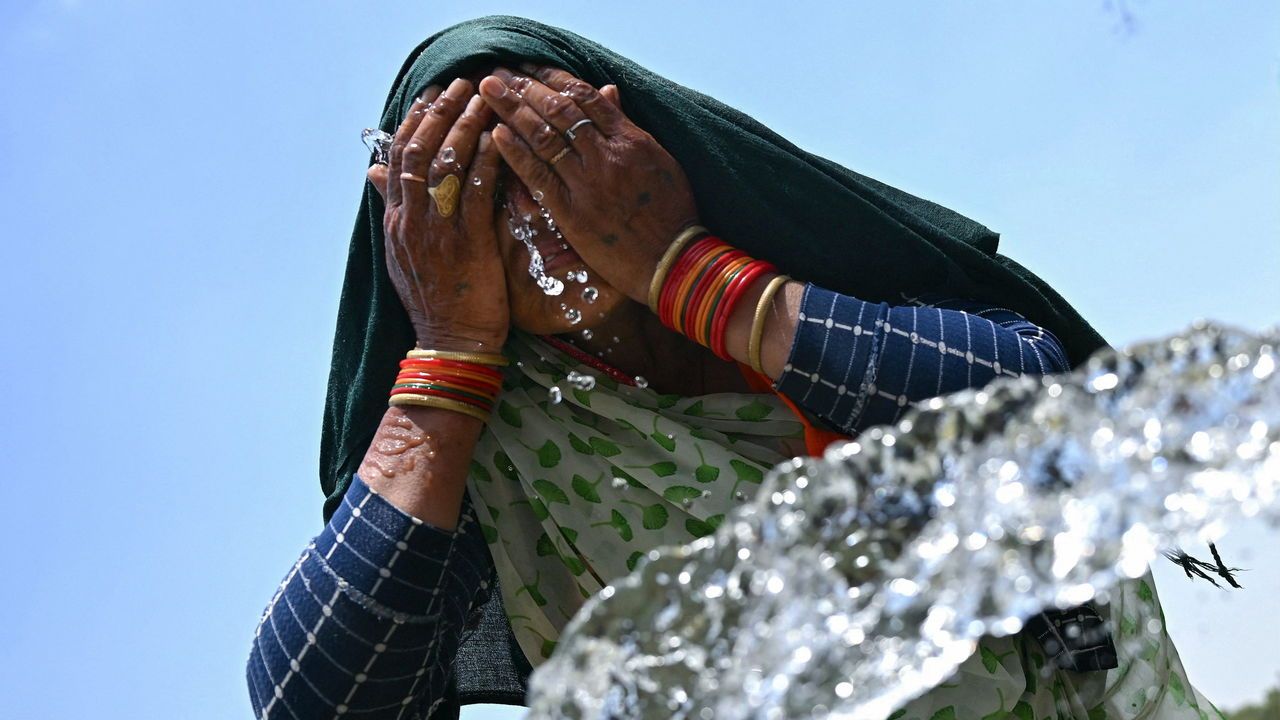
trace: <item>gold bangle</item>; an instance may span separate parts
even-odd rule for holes
[[[420,349],[415,348],[407,353],[407,357],[412,359],[423,358],[430,358],[497,366],[505,366],[509,364],[509,360],[503,355],[496,353],[480,353],[460,352]]]
[[[460,401],[456,401],[446,398],[410,394],[406,393],[390,397],[389,405],[394,406],[407,405],[449,410],[470,416],[485,422],[488,420],[488,414],[476,407]]]
[[[764,290],[759,300],[754,315],[750,335],[748,353],[749,364],[758,373],[766,375],[762,365],[762,341],[766,314],[776,292],[792,278],[786,275],[778,275],[771,280]]]
[[[668,247],[657,265],[649,287],[648,304],[652,312],[659,314],[659,300],[662,286],[667,274],[685,246],[693,239],[702,235],[709,234],[709,229],[699,225],[694,225],[682,231]]]

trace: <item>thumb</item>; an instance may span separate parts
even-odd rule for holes
[[[376,189],[384,202],[387,196],[387,186],[389,170],[388,165],[379,163],[370,166],[367,172],[367,177],[369,181]]]
[[[620,98],[618,88],[615,84],[604,85],[600,90],[601,95],[605,97],[609,102],[619,109],[621,108]]]

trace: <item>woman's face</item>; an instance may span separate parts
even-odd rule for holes
[[[553,228],[525,185],[504,165],[495,210],[494,222],[506,275],[512,326],[532,334],[559,334],[579,332],[597,327],[628,300],[625,295],[596,276]],[[564,288],[558,295],[548,295],[529,272],[531,252],[520,236],[526,236],[542,257],[545,274],[559,281]]]

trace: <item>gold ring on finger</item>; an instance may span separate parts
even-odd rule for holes
[[[549,164],[553,166],[562,159],[566,155],[571,151],[571,147],[566,146],[548,161]]]
[[[441,217],[449,217],[456,211],[460,196],[460,189],[461,183],[457,175],[451,174],[444,177],[438,185],[428,188],[428,193],[436,204],[437,211]]]
[[[402,172],[400,175],[400,179],[404,180],[408,180],[416,182],[420,182],[425,183],[426,179],[420,176],[407,172]]]

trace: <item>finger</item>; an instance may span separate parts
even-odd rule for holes
[[[387,197],[387,179],[389,175],[389,170],[387,165],[383,164],[376,164],[369,167],[367,173],[367,177],[371,185],[373,185],[380,196],[385,202]]]
[[[407,144],[420,123],[425,113],[425,109],[440,93],[439,86],[430,86],[411,105],[404,119],[397,130],[392,143],[388,158],[389,177],[398,178],[401,171],[403,153]],[[387,185],[384,197],[388,205],[395,205],[401,202],[400,184],[398,182]]]
[[[562,180],[547,163],[543,162],[516,132],[505,124],[499,124],[492,133],[492,139],[502,157],[539,202],[554,213],[568,207],[568,191]]]
[[[426,106],[421,121],[403,150],[403,158],[400,173],[392,175],[399,180],[404,203],[420,206],[428,200],[427,183],[430,167],[437,154],[442,140],[462,112],[471,89],[471,83],[465,79],[457,78],[430,104]]]
[[[464,222],[470,227],[482,227],[493,223],[494,200],[501,158],[491,132],[485,131],[478,137],[476,154],[469,169],[468,177],[463,190],[462,211]]]
[[[522,70],[531,74],[544,84],[574,100],[587,116],[592,119],[599,131],[606,135],[612,135],[622,130],[630,122],[619,108],[605,100],[597,89],[588,83],[560,69],[548,67],[538,67],[527,63],[520,66]]]
[[[440,150],[432,164],[430,174],[431,186],[435,186],[444,175],[458,173],[471,165],[481,131],[489,121],[492,111],[479,95],[472,95],[464,110],[443,140]]]
[[[620,110],[622,109],[619,92],[617,86],[612,83],[601,88],[600,92],[602,96]]]
[[[528,77],[515,75],[505,68],[497,67],[493,74],[514,90],[524,103],[532,108],[547,123],[554,127],[581,153],[591,152],[603,137],[591,124],[590,120],[574,100],[568,96],[553,90],[537,80]],[[573,139],[564,134],[576,126]]]
[[[482,95],[510,129],[514,130],[541,161],[548,164],[570,146],[559,130],[549,124],[535,111],[518,97],[516,93],[497,77],[492,75],[482,80],[480,87]],[[572,172],[573,167],[581,168],[581,155],[572,152],[556,161],[556,172]]]

